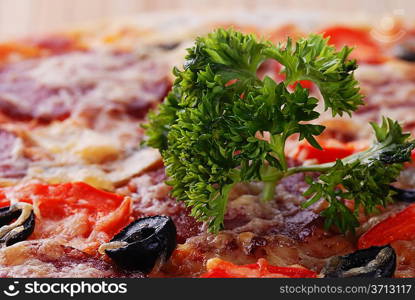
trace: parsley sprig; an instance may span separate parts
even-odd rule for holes
[[[305,194],[310,199],[304,204],[305,208],[323,197],[330,204],[322,214],[326,220],[326,226],[336,225],[342,231],[353,230],[358,224],[356,216],[361,205],[367,213],[374,212],[379,205],[383,206],[392,201],[389,185],[398,175],[404,162],[410,160],[410,152],[414,147],[414,142],[410,141],[397,122],[385,118],[381,126],[372,123],[377,139],[369,150],[330,164],[289,168],[285,155],[285,143],[292,134],[299,134],[299,140],[307,140],[314,148],[322,149],[315,138],[324,131],[324,126],[310,123],[320,116],[316,109],[319,100],[310,96],[309,91],[298,84],[293,91],[287,87],[298,80],[312,80],[318,87],[324,100],[325,108],[335,115],[350,114],[363,103],[358,84],[352,75],[357,66],[355,61],[347,59],[352,49],[345,47],[338,53],[321,35],[312,35],[294,43],[289,39],[285,45],[277,45],[231,30],[220,29],[204,37],[199,37],[188,53],[183,71],[176,68],[172,71],[176,77],[172,90],[157,112],[150,113],[147,126],[148,145],[159,149],[163,157],[169,179],[167,183],[172,186],[172,196],[182,201],[191,208],[191,215],[201,221],[208,222],[210,231],[216,232],[222,228],[229,192],[237,182],[264,181],[263,201],[273,199],[276,184],[283,178],[299,172],[317,172],[321,174],[316,180],[306,177],[310,187]],[[260,64],[268,59],[274,59],[284,66],[286,79],[279,84],[267,76],[261,81],[256,74]],[[343,199],[354,199],[355,205],[353,212],[345,206]],[[271,136],[269,141],[257,137],[267,132]]]

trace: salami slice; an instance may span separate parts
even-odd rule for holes
[[[9,116],[20,119],[29,120],[34,119],[42,121],[62,120],[75,113],[93,110],[95,114],[103,111],[110,112],[126,113],[134,117],[142,118],[150,107],[164,98],[170,87],[167,77],[168,67],[149,58],[144,58],[132,53],[94,52],[83,52],[79,51],[52,56],[17,62],[6,65],[0,71],[0,111]]]
[[[26,241],[0,250],[0,277],[52,277],[56,278],[65,277],[107,277],[144,277],[142,273],[137,272],[131,273],[120,270],[111,264],[106,262],[99,258],[94,257],[87,254],[74,248],[62,245],[55,239],[44,239],[46,240]]]
[[[4,129],[0,128],[0,178],[19,178],[24,176],[26,171],[27,163],[26,159],[23,158],[21,154],[22,144],[22,140],[14,134]]]

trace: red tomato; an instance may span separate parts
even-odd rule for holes
[[[34,202],[39,208],[43,217],[61,219],[82,210],[85,210],[91,213],[107,213],[117,208],[123,200],[124,197],[97,189],[83,182],[74,182],[76,183],[52,184],[33,184],[27,185],[14,192],[14,196],[19,198],[21,201]]]
[[[36,226],[31,238],[36,239],[55,237],[59,237],[67,241],[69,245],[87,252],[93,253],[100,244],[109,240],[113,235],[117,233],[131,221],[131,199],[115,194],[99,190],[82,182],[75,183],[53,184],[30,184],[17,188],[7,188],[7,194],[10,194],[12,198],[22,202],[32,203],[36,213]],[[0,205],[6,206],[9,205],[9,201],[5,200],[5,194],[3,190],[0,194]]]
[[[7,199],[4,191],[0,190],[0,208],[4,207],[9,206],[10,203],[8,199]]]
[[[380,46],[371,36],[369,31],[365,29],[361,28],[354,28],[343,26],[334,26],[322,30],[324,36],[329,38],[329,43],[336,47],[339,50],[346,45],[350,47],[354,47],[351,57],[356,59],[360,62],[363,62],[375,64],[384,62],[386,58],[382,54],[382,50]]]
[[[413,150],[411,154],[411,161],[405,163],[404,166],[407,167],[415,167],[415,150]]]
[[[315,278],[317,274],[314,272],[305,268],[299,267],[278,267],[269,265],[267,261],[261,258],[255,264],[241,265],[236,265],[218,258],[212,258],[207,263],[207,272],[201,275],[202,278]]]
[[[391,217],[381,222],[365,233],[359,238],[358,245],[358,249],[363,249],[368,248],[372,246],[380,246],[388,244],[397,240],[415,240],[415,204],[412,204],[402,211]]]
[[[323,150],[316,149],[307,142],[301,142],[298,147],[296,153],[292,156],[296,159],[302,161],[311,159],[315,159],[319,163],[326,163],[336,161],[337,159],[341,159],[350,155],[358,151],[354,143],[343,143],[333,139],[329,139],[327,140],[319,141],[320,145],[322,146]]]

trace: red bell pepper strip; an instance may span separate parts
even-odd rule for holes
[[[300,143],[297,148],[296,152],[293,154],[293,158],[302,161],[306,160],[315,159],[319,164],[324,163],[332,162],[346,157],[360,151],[353,142],[349,143],[343,143],[333,139],[327,140],[319,140],[319,144],[322,146],[323,150],[316,149],[307,142],[305,141]]]
[[[207,263],[207,272],[201,275],[201,278],[314,278],[318,275],[312,271],[302,267],[279,267],[270,265],[265,259],[261,258],[255,264],[237,265],[219,258],[212,258]]]
[[[345,26],[334,26],[327,28],[323,29],[322,32],[325,37],[329,37],[329,43],[334,46],[339,50],[346,45],[354,48],[353,52],[351,53],[351,57],[356,59],[360,62],[364,62],[374,64],[383,63],[386,59],[384,55],[382,55],[382,50],[380,46],[371,36],[369,31],[363,28],[353,28]]]
[[[402,211],[393,216],[392,216],[381,222],[365,233],[359,238],[358,245],[358,249],[364,249],[368,248],[372,246],[380,246],[388,244],[398,240],[415,240],[415,204],[412,204]]]

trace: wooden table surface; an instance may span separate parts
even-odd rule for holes
[[[323,11],[329,13],[344,12],[352,14],[362,13],[370,15],[391,15],[397,12],[407,18],[415,20],[415,1],[411,0],[349,0],[343,1],[329,0],[202,0],[0,0],[0,40],[12,37],[25,35],[36,32],[54,31],[64,27],[83,22],[156,11],[183,10],[195,11],[201,13],[206,10],[214,8],[231,12],[236,9],[254,11],[260,9],[268,8],[277,11],[286,10]]]

